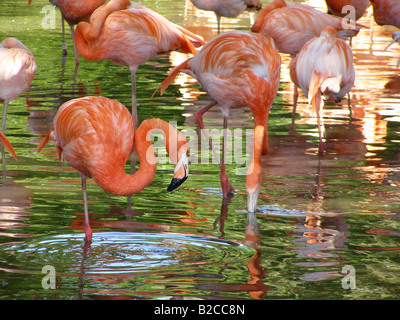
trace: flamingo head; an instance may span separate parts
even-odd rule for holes
[[[178,162],[175,167],[173,179],[167,189],[168,192],[175,190],[178,187],[188,178],[189,171],[188,162],[188,158],[186,154],[187,153],[182,153],[182,154]]]

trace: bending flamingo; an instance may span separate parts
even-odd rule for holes
[[[356,30],[345,28],[341,18],[329,15],[303,4],[281,0],[274,0],[260,12],[256,19],[256,21],[252,27],[252,32],[258,32],[268,36],[272,37],[278,50],[283,53],[287,53],[294,56],[298,53],[306,42],[317,36],[327,24],[337,30],[339,36],[344,39],[354,36],[359,32],[361,25],[356,24]]]
[[[72,167],[79,171],[81,176],[84,205],[85,223],[85,234],[87,242],[91,242],[92,232],[89,221],[86,187],[86,177],[92,178],[104,190],[117,195],[129,195],[137,193],[153,182],[156,170],[157,162],[151,142],[148,138],[148,133],[154,130],[161,130],[166,140],[166,147],[172,162],[176,164],[174,177],[168,189],[169,192],[184,182],[188,175],[187,141],[182,133],[161,119],[151,119],[143,121],[139,128],[135,131],[132,117],[127,108],[119,102],[103,97],[92,96],[70,100],[60,107],[53,121],[53,127],[38,148],[39,153],[50,137],[55,140],[60,159],[66,159]],[[126,175],[124,168],[125,164],[135,147],[140,160],[140,167],[134,175]]]
[[[35,75],[37,67],[33,54],[22,42],[15,38],[7,38],[0,43],[0,101],[4,101],[4,107],[0,139],[16,160],[17,158],[11,144],[4,135],[6,123],[6,119],[9,102],[15,99],[28,89]]]
[[[290,76],[295,85],[301,88],[303,92],[308,98],[308,103],[312,108],[313,113],[317,115],[319,138],[319,153],[322,154],[324,149],[322,139],[321,116],[323,105],[323,99],[329,101],[340,101],[344,95],[348,93],[353,86],[355,79],[355,74],[352,50],[344,40],[337,38],[337,33],[335,29],[329,26],[325,26],[320,35],[314,38],[307,43],[296,57],[290,64]]]
[[[370,0],[325,0],[328,10],[329,13],[339,17],[343,17],[348,16],[349,12],[345,10],[343,10],[345,6],[352,6],[353,9],[354,7],[355,13],[355,20],[358,20],[363,16],[370,4]]]
[[[176,50],[188,53],[197,54],[192,41],[197,45],[205,44],[201,38],[170,22],[152,10],[143,7],[139,4],[125,0],[114,0],[97,9],[90,18],[90,23],[82,22],[78,24],[75,33],[75,40],[78,52],[87,60],[101,60],[108,59],[119,65],[128,65],[131,71],[132,91],[132,115],[137,122],[136,95],[136,71],[139,65],[150,60],[160,54]],[[121,10],[130,5],[127,10]]]
[[[210,41],[193,57],[174,68],[160,86],[161,94],[181,71],[193,76],[202,86],[213,100],[209,105],[199,110],[196,114],[196,119],[200,128],[204,130],[202,115],[217,103],[221,106],[224,126],[224,141],[226,136],[227,123],[230,109],[247,106],[251,109],[254,116],[254,147],[253,158],[248,170],[246,180],[246,186],[248,198],[248,212],[255,212],[257,199],[261,186],[262,171],[261,164],[261,155],[268,153],[268,117],[270,108],[277,93],[280,76],[280,68],[281,58],[271,38],[257,34],[237,31],[219,35]],[[224,199],[233,190],[226,175],[224,162],[225,144],[223,140],[222,157],[220,165],[220,175],[223,195]]]
[[[222,16],[225,17],[235,18],[236,17],[247,9],[250,8],[254,8],[257,10],[261,9],[261,0],[212,0],[214,1],[206,0],[191,0],[194,6],[200,9],[208,11],[214,11],[217,18],[218,34],[220,33],[220,21]]]

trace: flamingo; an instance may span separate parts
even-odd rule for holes
[[[338,38],[336,30],[330,26],[326,26],[322,30],[319,36],[315,37],[311,40],[303,47],[298,55],[290,62],[290,75],[292,80],[296,86],[301,88],[303,92],[308,98],[308,103],[312,108],[313,113],[317,115],[319,138],[319,150],[320,156],[323,152],[321,120],[321,113],[323,106],[323,102],[322,98],[328,101],[340,101],[344,95],[350,91],[353,86],[355,79],[355,72],[353,62],[353,55],[350,46],[343,40]]]
[[[337,30],[339,36],[344,39],[354,36],[359,32],[361,25],[356,24],[356,29],[346,28],[342,23],[342,19],[322,12],[303,4],[281,0],[274,0],[267,6],[262,9],[251,29],[252,32],[259,32],[267,36],[272,37],[275,42],[277,48],[280,52],[289,54],[293,57],[299,52],[305,43],[320,33],[323,28],[327,25],[331,26]]]
[[[329,13],[339,17],[344,17],[348,15],[348,12],[344,12],[342,11],[345,6],[352,6],[355,10],[355,20],[358,20],[363,16],[370,4],[370,0],[325,0],[328,10]]]
[[[134,132],[134,123],[131,115],[126,107],[117,101],[108,98],[97,96],[90,96],[71,100],[61,105],[54,118],[52,128],[37,149],[39,153],[50,138],[55,140],[60,160],[64,159],[80,173],[83,193],[85,225],[85,236],[87,244],[92,241],[92,232],[89,221],[86,185],[86,177],[92,178],[104,190],[116,195],[129,195],[138,193],[153,181],[156,170],[157,162],[151,142],[148,138],[148,134],[153,130],[161,130],[166,140],[166,147],[172,162],[176,164],[174,177],[167,190],[172,191],[185,181],[188,175],[188,148],[187,141],[183,134],[166,122],[160,119],[149,119],[142,122],[138,129]],[[124,168],[126,162],[135,147],[140,160],[140,168],[132,175],[126,174]]]
[[[261,0],[211,0],[213,1],[207,0],[191,0],[194,6],[200,9],[208,11],[214,11],[217,19],[218,29],[218,34],[220,34],[220,21],[222,16],[227,17],[234,18],[245,11],[246,9],[250,8],[254,8],[257,10],[261,9]]]
[[[176,50],[195,55],[196,51],[192,41],[197,45],[201,45],[205,42],[199,37],[188,31],[172,23],[157,13],[138,4],[127,0],[114,0],[97,9],[90,18],[90,23],[80,21],[75,32],[75,40],[78,52],[87,60],[101,60],[108,59],[119,65],[128,65],[131,73],[132,91],[132,114],[135,121],[135,127],[137,127],[136,84],[136,72],[139,65],[150,60],[160,54]],[[131,4],[128,10],[124,9]]]
[[[372,3],[375,22],[379,25],[393,25],[400,29],[400,2],[397,0],[370,0],[371,4]]]
[[[4,101],[4,107],[0,139],[8,151],[12,154],[15,159],[17,158],[11,144],[4,135],[6,123],[6,119],[9,102],[20,96],[23,92],[27,91],[35,75],[37,67],[33,54],[22,42],[15,38],[5,38],[0,44],[0,101]]]
[[[262,169],[261,164],[261,154],[268,154],[268,117],[270,108],[277,93],[280,76],[281,57],[275,47],[272,39],[259,34],[246,32],[232,31],[218,36],[211,40],[193,57],[172,69],[169,76],[160,84],[161,95],[181,71],[194,77],[207,92],[213,100],[210,104],[196,112],[196,120],[201,129],[205,129],[202,116],[207,111],[218,103],[221,107],[223,117],[224,137],[220,167],[220,175],[223,198],[227,198],[228,194],[234,191],[226,175],[224,160],[227,123],[230,109],[247,106],[251,109],[254,116],[254,143],[253,158],[246,175],[247,207],[249,212],[255,212],[257,199],[261,186]]]
[[[96,9],[102,5],[107,1],[105,0],[49,0],[49,2],[58,7],[61,13],[62,17],[63,48],[63,55],[67,55],[64,31],[64,19],[69,24],[73,45],[76,64],[75,71],[76,71],[79,64],[80,63],[74,39],[74,26],[80,22],[89,20],[90,16],[93,12]]]
[[[374,17],[375,21],[378,25],[392,25],[400,29],[400,1],[396,0],[371,0],[373,8]],[[385,49],[385,50],[395,42],[400,42],[400,31],[396,31],[392,33],[393,40]],[[400,64],[400,55],[397,64],[397,69]]]

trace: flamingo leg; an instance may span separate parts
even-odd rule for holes
[[[298,92],[298,88],[296,84],[294,84],[293,101],[292,119],[292,124],[296,123],[295,122],[296,110],[299,93]]]
[[[317,121],[319,137],[319,148],[318,153],[319,151],[319,156],[322,156],[324,153],[324,145],[322,137],[324,134],[322,128],[323,125],[322,120],[319,109],[317,109]]]
[[[202,131],[202,132],[206,137],[209,143],[210,148],[211,148],[215,158],[218,164],[220,164],[219,157],[211,142],[208,132],[205,129],[204,123],[203,120],[203,114],[217,104],[217,102],[216,101],[212,101],[211,103],[197,111],[195,117],[196,117],[196,121]]]
[[[66,56],[67,54],[67,46],[65,36],[65,24],[64,20],[65,21],[63,17],[61,17],[62,25],[62,46],[63,56]]]
[[[217,153],[205,128],[203,120],[203,114],[217,104],[216,100],[211,102],[211,103],[196,112],[196,121],[198,124],[203,133],[206,137],[208,141],[210,147],[219,166],[220,166],[221,174],[221,182],[223,190],[224,198],[228,192],[233,193],[234,189],[231,185],[226,175],[225,171],[225,167],[221,162],[219,159],[219,155]],[[226,135],[227,118],[224,117],[224,135]],[[224,161],[224,149],[225,143],[223,140],[223,152],[222,157]],[[227,191],[226,194],[224,193],[224,189],[228,190]],[[225,181],[224,183],[222,179],[226,179],[226,183]],[[222,169],[223,171],[225,173],[222,173]]]
[[[81,176],[81,181],[83,197],[84,207],[84,215],[85,223],[84,227],[85,231],[85,241],[90,243],[92,240],[92,230],[90,226],[89,220],[88,205],[87,199],[86,180],[86,176],[82,174],[80,174]]]
[[[80,63],[78,54],[75,43],[74,38],[74,25],[71,24],[70,27],[70,29],[72,40],[74,51],[76,65],[76,69],[79,64]]]
[[[71,34],[74,51],[75,59],[75,64],[74,73],[72,79],[74,82],[77,74],[78,67],[80,63],[79,57],[78,54],[75,43],[74,36],[74,25],[71,24],[69,25]]]
[[[6,118],[7,114],[8,105],[8,101],[4,101],[4,105],[3,116],[1,130],[3,134],[5,131]]]
[[[220,32],[220,26],[221,16],[216,14],[217,20],[218,32],[217,30],[219,36]]]
[[[223,131],[222,154],[221,159],[220,172],[220,176],[221,184],[222,188],[223,198],[227,198],[228,194],[228,193],[232,193],[235,191],[234,190],[229,181],[226,173],[225,164],[225,156],[226,146],[227,126],[228,118],[224,116],[223,123],[224,128]]]
[[[137,111],[136,92],[136,75],[137,67],[131,67],[130,65],[131,79],[131,85],[132,111],[132,115],[134,124],[135,132],[138,127],[138,115]],[[136,169],[135,170],[136,160],[136,156],[135,151],[134,151],[131,156],[131,174],[135,173]],[[131,202],[131,196],[128,196],[128,205],[130,208]]]

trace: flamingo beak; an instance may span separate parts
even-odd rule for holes
[[[172,180],[170,184],[167,189],[168,192],[175,190],[178,187],[188,178],[189,171],[188,164],[188,159],[186,155],[183,155],[179,161],[175,168],[175,172]]]

